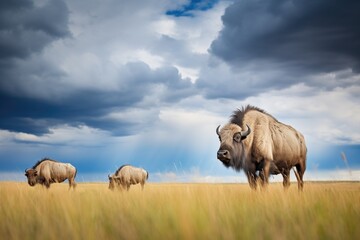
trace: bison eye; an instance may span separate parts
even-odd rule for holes
[[[233,139],[234,141],[239,143],[242,139],[241,134],[242,133],[237,132],[239,133],[235,133],[233,137]]]

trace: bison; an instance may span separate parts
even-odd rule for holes
[[[261,186],[265,187],[268,183],[269,174],[282,174],[283,178],[283,185],[286,190],[290,185],[290,170],[295,167],[294,172],[298,182],[298,189],[303,190],[303,175],[306,169],[306,158],[307,150],[303,135],[292,127],[282,123],[277,120],[272,116],[261,109],[247,104],[246,108],[239,109],[233,113],[228,124],[224,125],[220,130],[220,125],[217,127],[216,132],[220,140],[220,147],[217,153],[217,158],[227,167],[232,167],[237,171],[244,170],[251,188],[256,189],[258,180],[260,181]]]
[[[108,175],[109,181],[109,189],[113,190],[116,186],[119,188],[125,188],[129,191],[130,185],[134,185],[140,183],[143,190],[145,183],[149,176],[148,172],[146,170],[128,165],[123,165],[114,173],[116,174]]]
[[[76,186],[75,179],[77,172],[76,168],[69,163],[64,163],[53,160],[48,158],[44,158],[36,163],[32,168],[25,170],[25,175],[28,179],[28,183],[30,186],[34,186],[38,183],[43,185],[49,188],[51,183],[60,183],[68,179],[69,185],[69,190],[72,186],[74,190]]]

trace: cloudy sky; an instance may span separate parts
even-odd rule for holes
[[[107,175],[126,163],[146,168],[150,173],[150,181],[242,181],[245,175],[224,167],[215,157],[219,145],[215,130],[217,125],[226,123],[234,110],[248,104],[262,108],[282,122],[290,124],[304,134],[308,148],[308,168],[304,179],[360,179],[360,52],[360,1],[310,0],[247,0],[231,1],[211,0],[205,1],[141,0],[137,1],[119,0],[87,1],[5,0],[0,2],[0,180],[24,180],[23,171],[45,156],[77,166],[79,181],[106,180]],[[341,152],[346,154],[348,163],[343,162]]]

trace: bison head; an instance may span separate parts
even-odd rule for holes
[[[108,175],[109,183],[109,188],[110,190],[114,190],[115,186],[119,186],[120,182],[120,177],[113,175]]]
[[[37,170],[33,169],[26,169],[25,171],[25,175],[28,179],[28,184],[31,186],[35,186],[35,185],[37,182],[37,178],[38,174]]]
[[[109,189],[112,190],[115,188],[115,180],[113,175],[108,175],[109,183]]]
[[[247,125],[247,130],[243,130],[239,125],[230,123],[226,125],[220,130],[220,125],[217,127],[216,132],[219,137],[220,143],[220,147],[217,153],[217,158],[227,167],[232,167],[236,169],[236,170],[240,170],[242,163],[242,159],[244,156],[244,146],[242,141],[251,133],[251,128]]]

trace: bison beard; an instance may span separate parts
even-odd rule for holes
[[[241,142],[237,144],[231,149],[230,147],[225,146],[220,148],[217,154],[218,159],[222,162],[225,167],[230,168],[228,167],[233,167],[235,170],[239,172],[243,167],[243,163],[245,159],[245,151],[243,142]]]

